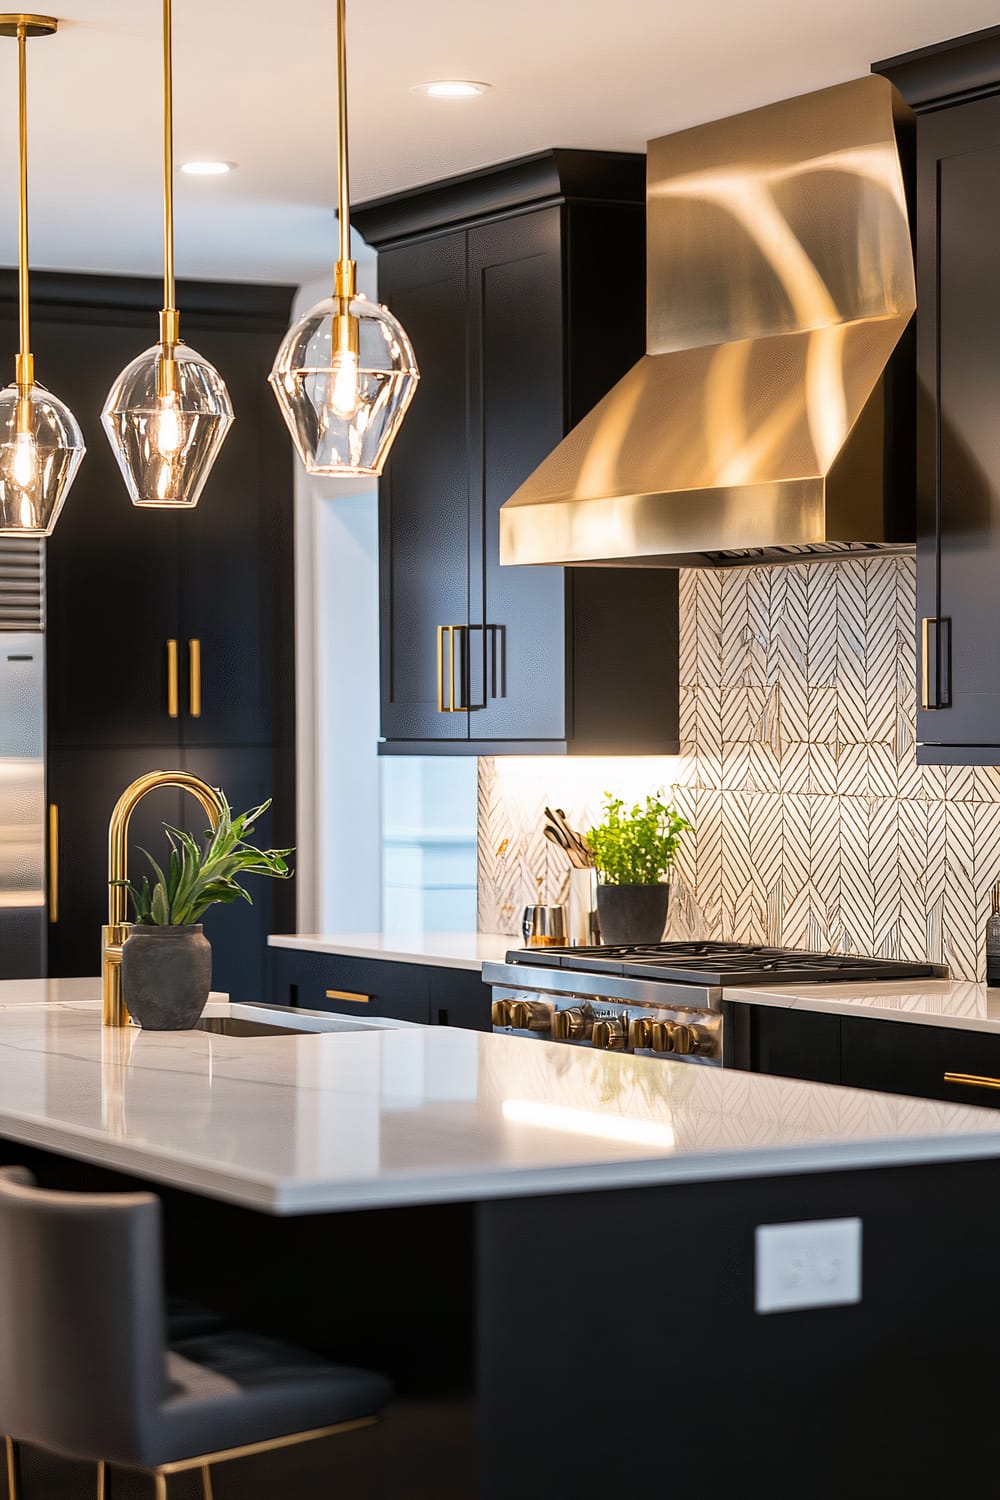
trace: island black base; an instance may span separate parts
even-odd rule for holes
[[[235,1320],[388,1371],[400,1397],[381,1427],[315,1448],[246,1462],[218,1475],[216,1500],[257,1500],[281,1492],[316,1500],[646,1500],[915,1500],[996,1494],[992,1431],[998,1395],[995,1352],[1000,1332],[1000,1163],[986,1160],[713,1182],[385,1211],[274,1218],[163,1188],[170,1289],[213,1303]],[[765,1315],[754,1312],[754,1229],[760,1224],[846,1215],[863,1219],[862,1301],[854,1306]],[[50,1186],[135,1186],[118,1175],[0,1142],[0,1160],[25,1162]],[[78,1500],[84,1471],[28,1452],[24,1500]],[[116,1500],[142,1496],[141,1480],[117,1475]]]

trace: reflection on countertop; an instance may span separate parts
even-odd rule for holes
[[[276,934],[269,937],[269,945],[273,947],[341,956],[384,960],[439,967],[480,970],[486,961],[502,961],[508,951],[519,946],[519,941],[509,935],[476,932],[438,933],[423,932],[412,934],[379,933],[327,934]]]
[[[274,1213],[297,1213],[525,1195],[1000,1155],[996,1112],[814,1084],[446,1028],[364,1023],[329,1015],[295,1017],[309,1034],[244,1038],[200,1032],[159,1033],[101,1028],[97,980],[90,980],[92,1002],[77,999],[3,1005],[4,992],[17,993],[17,982],[0,986],[0,1136]],[[257,1018],[296,1014],[250,1007]],[[229,1014],[228,1002],[215,1001],[212,1014]]]
[[[727,987],[723,994],[727,1000],[752,1003],[772,1007],[808,1010],[848,1016],[861,1015],[970,1030],[1000,1032],[1000,989],[992,989],[981,983],[962,980],[903,980],[872,983],[833,983],[740,987]]]

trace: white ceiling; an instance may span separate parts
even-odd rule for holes
[[[350,0],[349,19],[352,198],[356,201],[550,146],[640,150],[649,137],[863,74],[873,60],[997,23],[996,0],[840,0],[828,6],[793,0],[411,0]],[[217,157],[240,163],[228,178],[177,179],[178,275],[299,282],[324,271],[335,255],[335,70],[333,0],[301,0],[285,9],[259,0],[175,0],[176,159]],[[156,275],[160,268],[159,145],[160,117],[159,0],[59,0],[60,33],[29,44],[29,96],[31,117],[32,263],[38,267]],[[16,259],[16,46],[0,38],[0,265]],[[479,99],[441,102],[409,92],[412,83],[440,77],[486,79],[494,88]]]

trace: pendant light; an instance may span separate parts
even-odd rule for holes
[[[20,347],[16,358],[15,382],[0,392],[0,535],[50,535],[86,450],[76,418],[60,400],[34,382],[34,365],[30,347],[30,317],[28,271],[26,39],[50,35],[56,32],[59,22],[52,17],[18,14],[0,14],[0,35],[18,39],[19,144],[19,293]]]
[[[160,314],[159,341],[132,361],[113,384],[102,413],[102,422],[134,505],[155,508],[194,508],[233,420],[233,409],[224,381],[210,362],[180,341],[174,270],[172,44],[172,0],[163,0],[164,150],[164,306]]]
[[[336,264],[334,296],[316,304],[289,330],[278,352],[270,381],[297,450],[309,474],[336,476],[379,476],[415,390],[419,375],[411,343],[399,322],[385,307],[371,302],[356,292],[356,265],[350,254],[346,58],[346,0],[337,0],[339,258]]]

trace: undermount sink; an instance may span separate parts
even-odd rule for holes
[[[245,1038],[264,1036],[302,1036],[309,1033],[301,1028],[295,1028],[226,1016],[204,1016],[196,1023],[195,1028],[210,1033]]]

